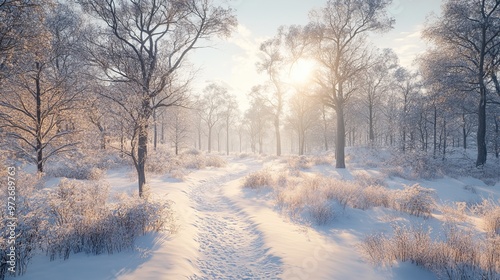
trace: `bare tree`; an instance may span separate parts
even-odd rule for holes
[[[231,124],[233,124],[239,112],[238,109],[238,104],[234,95],[230,94],[228,94],[227,99],[224,105],[223,111],[222,113],[225,120],[226,138],[226,154],[229,155],[230,147],[230,132],[229,134]]]
[[[244,119],[245,119],[248,126],[248,130],[250,134],[251,146],[252,152],[257,152],[256,146],[259,145],[258,153],[263,153],[263,148],[264,138],[266,133],[266,129],[269,119],[268,111],[270,111],[266,107],[266,102],[257,95],[251,94],[252,99],[251,100],[250,108],[246,111]],[[253,87],[252,92],[259,90],[259,87]]]
[[[393,20],[387,17],[386,9],[390,2],[385,0],[330,0],[323,9],[311,13],[312,21],[309,25],[309,35],[312,39],[313,55],[321,66],[323,75],[318,76],[318,81],[325,90],[321,91],[324,102],[335,110],[337,123],[336,156],[336,168],[345,168],[345,130],[344,109],[350,98],[357,90],[355,83],[356,77],[369,66],[370,51],[366,43],[366,37],[368,32],[381,32],[392,28]]]
[[[100,20],[100,25],[93,25],[93,29],[98,30],[95,35],[87,40],[89,46],[88,53],[90,62],[103,71],[101,77],[107,81],[128,83],[133,92],[128,93],[136,96],[131,110],[129,104],[123,103],[123,98],[114,96],[106,96],[121,105],[125,110],[136,113],[133,125],[136,131],[137,146],[133,146],[132,156],[138,175],[139,193],[141,197],[146,182],[145,165],[147,157],[148,130],[150,119],[155,109],[178,104],[183,97],[182,91],[173,91],[168,89],[176,73],[180,68],[187,54],[198,45],[200,40],[218,35],[227,36],[236,24],[236,20],[231,10],[214,5],[211,0],[195,0],[185,1],[181,0],[167,1],[145,0],[78,0],[84,11]]]
[[[257,63],[258,72],[266,72],[270,80],[270,85],[262,88],[258,91],[254,91],[254,94],[258,94],[263,101],[265,101],[270,114],[273,118],[273,123],[275,131],[276,143],[276,152],[277,156],[281,156],[281,133],[280,135],[282,113],[283,113],[285,89],[281,79],[280,74],[284,67],[286,62],[282,52],[282,39],[283,31],[280,29],[277,36],[262,43],[260,47],[261,55],[261,61]]]
[[[381,99],[383,94],[388,90],[390,84],[391,72],[397,65],[397,55],[390,49],[384,49],[375,59],[375,63],[363,73],[362,94],[362,101],[365,105],[367,109],[367,114],[370,146],[375,144],[375,123],[377,119],[377,114],[382,101]]]
[[[45,9],[55,4],[49,0],[0,0],[0,83],[16,65],[28,57],[22,55],[22,50],[29,49],[32,51],[41,50],[48,45],[44,44],[35,44],[35,42],[41,43],[39,37],[47,35],[42,27],[46,13]]]
[[[474,92],[479,93],[477,144],[478,153],[476,162],[476,166],[481,166],[486,163],[487,155],[486,135],[487,127],[487,116],[486,112],[488,87],[488,77],[492,78],[491,74],[498,70],[499,58],[498,50],[500,43],[500,1],[496,0],[446,0],[442,7],[442,16],[426,28],[423,34],[441,49],[447,50],[454,54],[454,64],[449,71],[461,71],[471,78],[468,82],[476,86]]]
[[[320,107],[318,103],[312,98],[306,95],[307,89],[299,89],[292,97],[290,100],[290,113],[287,119],[293,129],[297,132],[298,136],[299,144],[299,155],[303,155],[305,153],[306,139],[308,131],[312,129],[314,125],[320,124]]]
[[[420,87],[421,87],[417,80],[418,76],[418,73],[408,71],[406,68],[400,67],[394,72],[396,90],[398,91],[397,97],[399,101],[399,123],[401,138],[401,149],[404,153],[407,149],[407,143],[409,131],[409,127],[411,126],[410,115],[411,106],[414,102],[416,96],[418,96]]]
[[[212,136],[215,126],[219,124],[224,118],[225,106],[227,99],[228,94],[227,89],[219,85],[212,83],[207,86],[204,90],[204,95],[199,98],[198,103],[198,111],[202,120],[207,125],[208,131],[208,151],[210,154],[212,147]]]
[[[81,23],[77,15],[73,13],[65,6],[61,4],[37,18],[41,20],[39,23],[40,33],[31,44],[40,45],[15,54],[17,62],[15,70],[16,74],[11,76],[7,79],[3,88],[4,92],[0,96],[0,113],[1,127],[5,128],[9,137],[17,140],[16,148],[36,162],[38,172],[43,172],[43,166],[48,159],[55,155],[72,149],[77,144],[67,140],[67,136],[74,132],[74,128],[67,123],[69,119],[67,115],[74,107],[84,89],[81,85],[78,71],[82,66],[76,52],[80,31],[79,27]],[[44,51],[40,50],[38,46],[45,46]]]
[[[177,107],[171,107],[166,113],[169,120],[171,120],[169,123],[169,141],[174,144],[175,154],[178,155],[180,150],[186,143],[189,137],[190,130],[189,126],[190,122],[188,109],[175,106]]]

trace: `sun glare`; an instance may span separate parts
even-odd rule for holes
[[[289,71],[289,78],[291,83],[299,84],[303,84],[309,81],[312,77],[313,72],[315,67],[315,62],[312,60],[302,59],[297,60],[292,66]]]

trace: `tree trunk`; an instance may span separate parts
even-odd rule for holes
[[[36,68],[38,72],[35,79],[36,93],[36,117],[37,121],[36,126],[36,140],[37,164],[37,168],[38,172],[43,172],[43,154],[42,135],[42,131],[41,133],[42,128],[41,105],[41,99],[40,76],[40,65],[37,61]]]
[[[487,158],[486,135],[486,99],[485,88],[483,88],[481,90],[480,102],[478,110],[478,122],[477,141],[477,145],[478,153],[477,157],[476,166],[481,166],[485,164]],[[484,82],[482,86],[484,87]]]
[[[446,155],[447,141],[447,133],[446,120],[443,120],[444,139],[443,144],[443,155],[442,159],[445,160]]]
[[[433,145],[433,157],[436,158],[437,150],[437,108],[438,107],[434,106],[434,115],[433,132],[434,136]]]
[[[153,130],[154,136],[153,143],[154,151],[158,150],[157,149],[157,131],[157,123],[156,114],[156,110],[153,110]]]
[[[211,148],[212,144],[211,142],[212,138],[211,140],[212,132],[212,127],[209,127],[208,136],[208,153],[211,153]]]
[[[138,148],[138,155],[136,167],[138,175],[139,195],[141,197],[143,197],[143,193],[146,182],[145,170],[145,166],[147,158],[147,149],[148,133],[148,129],[147,118],[144,118],[143,122],[139,124]]]
[[[277,156],[281,156],[281,145],[280,128],[280,124],[279,117],[276,117],[274,122],[276,137],[276,152]]]
[[[124,158],[125,153],[124,148],[125,137],[124,136],[123,126],[121,127],[120,136],[120,157],[123,158]]]
[[[375,138],[374,133],[374,124],[373,107],[373,103],[372,105],[370,100],[369,109],[369,135],[370,145],[372,146],[374,143]]]
[[[476,163],[476,167],[482,166],[486,163],[487,157],[486,134],[486,94],[487,90],[486,85],[484,80],[485,72],[484,68],[486,52],[486,28],[487,27],[483,26],[482,31],[482,40],[481,45],[479,67],[478,80],[480,88],[480,100],[478,108],[478,122],[477,141],[477,145],[478,153]]]
[[[227,120],[226,125],[226,154],[229,155],[229,145],[230,147],[229,140],[229,120]]]
[[[327,136],[328,129],[326,117],[326,107],[324,104],[322,107],[322,113],[323,125],[323,129],[324,143],[325,151],[327,151],[329,150],[328,143],[328,134]]]
[[[201,132],[201,128],[199,128],[198,131],[198,150],[201,150],[202,148],[201,141],[202,141],[201,137],[202,139],[201,134],[202,134]]]
[[[494,118],[495,124],[495,153],[497,160],[500,156],[500,148],[499,144],[500,138],[500,125],[499,121],[500,117],[498,117],[498,116]]]
[[[467,150],[467,138],[466,121],[465,115],[463,112],[462,117],[462,125],[463,141],[463,146],[464,150]]]
[[[345,129],[344,114],[343,107],[338,105],[341,105],[339,104],[335,107],[337,118],[337,126],[336,145],[335,149],[336,163],[336,168],[345,168]]]

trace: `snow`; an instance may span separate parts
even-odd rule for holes
[[[321,226],[293,222],[290,218],[277,211],[272,201],[272,192],[263,190],[250,190],[242,188],[245,176],[266,167],[277,168],[284,165],[277,159],[259,160],[249,157],[243,159],[227,157],[228,163],[226,167],[192,171],[181,181],[172,179],[167,175],[150,175],[148,182],[152,195],[172,200],[178,226],[177,232],[171,236],[165,233],[148,234],[136,240],[135,249],[109,255],[92,256],[83,254],[71,255],[67,261],[59,259],[50,262],[46,255],[38,255],[33,258],[26,274],[18,278],[22,280],[41,279],[119,279],[123,280],[144,279],[338,279],[437,279],[433,274],[409,263],[395,263],[389,267],[375,267],[364,259],[358,247],[364,235],[376,232],[391,232],[391,223],[398,221],[407,222],[414,221],[438,230],[442,223],[439,213],[434,213],[436,218],[425,219],[415,217],[390,209],[378,207],[369,210],[349,209],[337,212],[334,222]],[[497,187],[488,186],[479,180],[468,177],[410,181],[399,178],[386,179],[387,186],[392,189],[400,189],[405,185],[418,183],[424,187],[433,189],[439,202],[444,203],[460,201],[477,202],[484,198],[500,199],[500,194]],[[114,193],[132,193],[136,191],[136,181],[130,168],[118,168],[107,172],[105,178]],[[319,173],[339,179],[354,180],[353,171],[374,175],[381,174],[376,168],[370,169],[355,165],[339,172],[329,165],[320,165],[303,172]],[[47,186],[57,184],[58,178],[47,181]]]

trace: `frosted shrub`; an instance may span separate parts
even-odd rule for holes
[[[308,169],[311,167],[311,163],[307,157],[305,156],[293,156],[288,159],[287,164],[289,169],[292,170]]]
[[[455,226],[445,227],[445,241],[432,240],[430,236],[430,230],[425,231],[420,227],[394,226],[394,236],[388,237],[381,234],[368,235],[359,246],[370,261],[376,264],[390,264],[395,261],[408,261],[434,272],[442,279],[500,279],[500,237],[490,237],[486,238],[476,237],[470,232],[460,230]]]
[[[375,233],[377,234],[372,234],[365,236],[359,247],[368,259],[370,263],[378,265],[378,264],[383,265],[390,264],[393,260],[393,256],[390,250],[390,244],[388,238],[384,235],[380,233]]]
[[[87,183],[75,181],[63,180],[50,196],[49,206],[52,219],[55,223],[49,234],[50,238],[47,239],[47,251],[51,259],[58,257],[68,258],[71,253],[84,252],[90,254],[97,254],[118,252],[132,246],[135,238],[148,232],[166,229],[171,230],[170,226],[174,223],[169,200],[153,200],[121,195],[115,205],[107,204],[108,192],[107,186],[96,183]]]
[[[192,155],[200,155],[201,153],[201,151],[197,149],[191,149],[184,151],[183,154]]]
[[[262,171],[255,172],[248,175],[245,180],[243,187],[246,188],[254,189],[258,189],[266,187],[271,187],[273,184],[273,180],[271,172],[268,170],[260,170]]]
[[[332,165],[334,158],[328,155],[322,155],[320,156],[314,156],[312,160],[314,165]]]
[[[167,173],[170,172],[175,165],[175,161],[173,157],[167,152],[163,151],[157,151],[148,155],[148,160],[146,161],[145,170],[148,172],[162,175]]]
[[[430,217],[432,212],[436,206],[436,203],[434,199],[434,191],[424,188],[417,184],[410,186],[405,186],[404,190],[400,190],[395,192],[394,197],[395,208],[399,210],[410,214],[419,217]]]
[[[464,202],[456,202],[450,205],[441,205],[440,204],[439,209],[444,215],[446,220],[450,222],[462,222],[467,220],[467,217],[466,213],[467,209],[467,204]]]
[[[104,172],[100,169],[91,165],[83,165],[79,164],[73,165],[74,164],[70,164],[63,166],[54,166],[48,165],[46,169],[46,173],[48,176],[55,177],[68,178],[82,180],[99,180],[103,178]]]
[[[205,160],[205,165],[208,167],[217,167],[215,168],[225,167],[227,164],[226,159],[225,161],[222,157],[214,155],[206,155]]]
[[[361,200],[362,190],[360,186],[352,182],[331,179],[325,181],[325,187],[324,192],[325,196],[329,199],[333,199],[339,202],[339,203],[344,209],[348,206],[355,208],[359,208]]]
[[[36,250],[40,249],[40,244],[44,236],[47,229],[46,215],[47,211],[44,207],[47,202],[38,189],[42,181],[37,175],[27,174],[19,171],[16,176],[16,186],[23,186],[16,189],[16,241],[16,256],[15,263],[17,275],[21,275],[26,272],[29,262]],[[0,222],[3,226],[0,229],[0,279],[2,279],[8,274],[6,261],[11,260],[6,254],[10,251],[6,249],[12,246],[7,243],[10,235],[7,218],[11,218],[7,213],[7,207],[0,207]],[[0,197],[2,201],[7,201],[7,187],[1,188]]]
[[[378,175],[372,175],[365,171],[354,171],[353,173],[356,182],[360,185],[365,187],[370,186],[384,186],[387,184],[385,183],[386,179],[385,176],[377,174]]]
[[[484,229],[490,234],[500,234],[500,205],[496,202],[490,199],[485,199],[479,204],[475,205],[471,207],[471,211],[476,214],[482,217]]]
[[[334,211],[331,204],[327,201],[323,199],[319,200],[317,200],[308,205],[307,209],[314,223],[318,225],[323,225],[327,224],[333,220],[334,216]]]
[[[368,209],[372,207],[386,207],[386,208],[390,207],[391,195],[390,191],[384,187],[377,185],[371,185],[362,189],[362,202],[360,205],[360,209]]]

